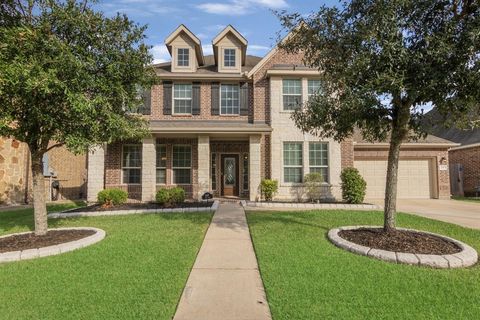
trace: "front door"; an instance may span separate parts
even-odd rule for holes
[[[222,157],[222,196],[239,196],[238,187],[238,155],[233,155],[224,154]]]

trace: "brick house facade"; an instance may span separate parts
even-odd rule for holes
[[[478,196],[480,193],[480,143],[475,145],[470,145],[453,148],[449,151],[450,164],[454,166],[450,170],[455,170],[454,167],[456,165],[461,165],[463,172],[463,177],[462,193],[459,193],[459,195],[471,196]],[[455,181],[451,182],[455,184]]]
[[[159,82],[149,90],[143,111],[150,124],[151,136],[140,142],[118,142],[100,148],[89,154],[88,185],[88,201],[95,201],[97,193],[104,188],[120,188],[127,191],[130,198],[139,201],[153,201],[157,189],[179,186],[185,189],[189,197],[198,198],[207,191],[217,196],[231,196],[256,200],[261,198],[259,187],[262,178],[271,178],[279,181],[278,199],[297,199],[305,197],[303,179],[310,172],[320,172],[333,198],[340,198],[340,173],[342,168],[355,166],[357,157],[385,157],[384,151],[363,149],[354,137],[339,143],[331,139],[323,139],[303,133],[296,128],[291,118],[290,104],[305,101],[319,85],[318,79],[319,71],[304,67],[301,54],[289,54],[274,47],[264,58],[246,55],[247,40],[230,25],[213,40],[214,55],[203,57],[200,40],[182,24],[165,41],[173,61],[154,65]],[[448,175],[438,171],[438,162],[444,160],[450,142],[444,140],[435,144],[418,144],[414,150],[402,149],[402,156],[431,160],[429,178],[430,198],[449,196]]]

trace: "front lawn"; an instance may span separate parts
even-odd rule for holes
[[[104,229],[108,235],[104,240],[89,247],[61,255],[27,261],[0,264],[0,294],[1,300],[0,319],[172,319],[181,294],[211,218],[211,213],[171,213],[163,214],[139,215],[69,219],[49,219],[49,227],[91,226]],[[0,235],[32,229],[33,220],[31,209],[0,212]],[[57,211],[73,205],[50,207],[50,211]]]
[[[350,225],[371,224],[382,225],[383,212],[349,211],[325,211],[303,212],[249,212],[247,216],[264,284],[274,320],[288,319],[476,319],[480,314],[480,265],[466,269],[448,270],[438,270],[421,267],[393,264],[353,254],[333,246],[326,238],[327,231],[333,227]],[[480,230],[473,230],[408,214],[399,214],[398,221],[399,226],[426,230],[453,237],[473,246],[476,250],[480,250]]]

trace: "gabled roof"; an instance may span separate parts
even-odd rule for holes
[[[427,121],[426,125],[428,125],[431,133],[443,138],[453,141],[462,145],[462,146],[473,145],[480,143],[480,128],[465,130],[454,127],[447,128],[447,127],[443,125],[443,118],[441,114],[434,108],[426,114]]]
[[[248,42],[245,37],[238,32],[232,25],[229,25],[223,29],[212,41],[212,45],[214,48],[214,53],[215,61],[217,64],[218,54],[216,49],[215,49],[218,44],[226,35],[230,33],[241,43],[242,47],[242,65],[245,65],[246,50],[247,48]]]
[[[196,55],[199,65],[203,65],[204,64],[204,60],[203,51],[200,39],[193,34],[185,25],[181,24],[177,29],[172,32],[165,40],[165,43],[170,53],[171,54],[172,54],[171,49],[171,43],[182,33],[186,34],[195,44]]]

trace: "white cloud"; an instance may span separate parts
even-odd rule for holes
[[[288,7],[286,0],[231,0],[227,3],[223,2],[209,2],[198,5],[197,8],[203,11],[211,14],[232,15],[244,15],[250,12],[255,8],[262,7],[272,9],[278,9]]]
[[[171,60],[171,57],[169,52],[167,48],[164,44],[160,44],[158,45],[154,45],[151,49],[150,51],[154,58],[154,59],[153,63],[159,63],[166,62]]]
[[[258,51],[263,51],[270,50],[271,48],[267,46],[259,45],[249,45],[248,48],[249,50]]]
[[[202,45],[203,54],[206,55],[212,55],[213,53],[213,49],[212,45]]]

